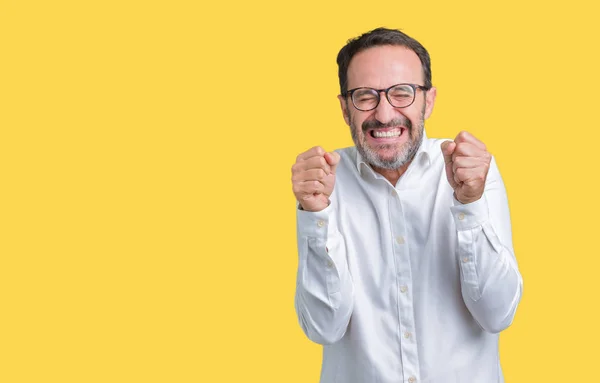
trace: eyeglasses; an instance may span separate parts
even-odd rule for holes
[[[380,93],[385,92],[387,99],[392,106],[396,108],[404,108],[412,105],[415,99],[416,92],[417,88],[426,91],[431,88],[419,85],[403,83],[394,85],[386,89],[375,89],[366,87],[362,87],[349,90],[345,92],[344,97],[350,96],[353,104],[359,111],[369,111],[375,109],[378,105],[380,101]]]

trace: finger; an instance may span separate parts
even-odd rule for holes
[[[487,150],[485,144],[470,133],[466,131],[461,131],[456,137],[454,141],[458,144],[461,143],[469,143],[483,150]]]
[[[449,141],[444,141],[441,145],[441,149],[444,157],[445,163],[448,164],[453,161],[452,160],[452,155],[455,150],[456,146],[455,142],[448,140]]]
[[[292,172],[300,172],[313,169],[320,169],[324,170],[326,174],[330,174],[332,172],[331,167],[327,162],[324,156],[315,156],[296,163],[292,168]]]
[[[452,163],[453,173],[459,168],[472,168],[481,167],[486,165],[485,159],[480,157],[470,157],[458,156],[453,159]]]
[[[309,170],[293,173],[292,178],[292,182],[307,181],[320,181],[324,180],[327,175],[323,169],[311,169]]]
[[[315,156],[322,156],[327,152],[320,146],[316,146],[298,155],[296,162],[298,162],[306,160]]]
[[[338,164],[339,164],[341,158],[338,152],[329,152],[324,155],[324,157],[330,167],[330,173],[336,174],[335,173],[336,169]]]
[[[460,143],[456,144],[456,148],[452,155],[452,160],[460,156],[465,157],[485,157],[487,152],[476,146],[471,143],[465,142]]]
[[[295,195],[299,198],[306,196],[317,194],[322,194],[325,190],[325,186],[319,181],[301,181],[293,184],[293,191]]]
[[[480,168],[458,168],[455,172],[455,180],[459,183],[463,183],[469,185],[473,185],[485,181],[486,175],[485,169]]]
[[[452,185],[453,189],[454,189],[460,185],[461,185],[462,181],[458,173],[457,172],[453,172],[452,175],[452,179],[454,183],[454,185]]]

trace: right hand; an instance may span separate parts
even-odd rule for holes
[[[314,212],[320,211],[326,208],[330,204],[329,197],[332,194],[335,182],[335,174],[336,168],[340,160],[340,155],[335,152],[326,152],[321,146],[316,146],[297,156],[296,162],[292,167],[292,182],[294,195],[304,210]]]

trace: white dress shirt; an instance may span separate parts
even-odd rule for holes
[[[295,307],[302,330],[313,341],[324,345],[321,383],[488,383],[504,381],[499,361],[497,334],[511,324],[522,293],[522,279],[514,256],[509,212],[505,188],[494,159],[491,163],[483,197],[475,202],[464,205],[457,201],[447,180],[440,145],[444,141],[425,137],[413,161],[394,186],[364,162],[355,147],[338,150],[341,157],[336,173],[336,181],[330,205],[320,212],[297,211],[297,231],[299,255]]]

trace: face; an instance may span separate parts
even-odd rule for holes
[[[363,112],[354,107],[350,98],[338,95],[346,123],[350,126],[353,139],[358,151],[368,163],[377,168],[395,170],[410,163],[420,146],[423,134],[424,122],[431,114],[437,90],[433,88],[426,92],[417,89],[414,103],[408,107],[398,108],[392,107],[382,91],[380,102],[374,110]],[[348,69],[348,89],[367,87],[378,89],[385,89],[395,84],[404,83],[424,85],[421,62],[414,52],[402,46],[386,46],[371,47],[355,55],[350,62]]]

